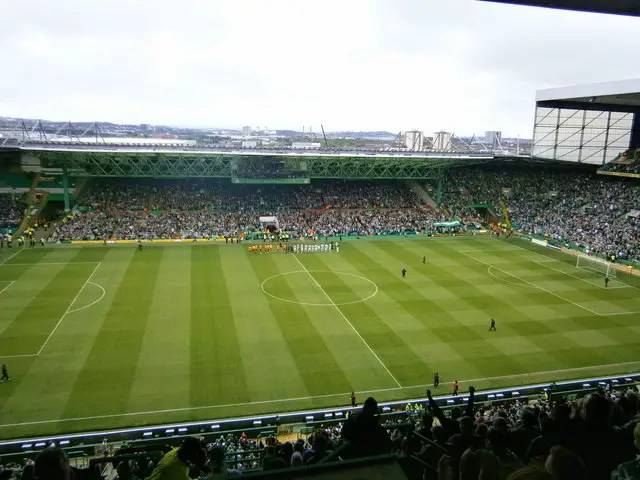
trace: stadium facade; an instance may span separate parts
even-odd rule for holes
[[[614,160],[625,151],[640,147],[640,78],[618,81],[539,90],[536,94],[536,101],[532,153],[533,157],[564,161],[600,165],[604,165]]]

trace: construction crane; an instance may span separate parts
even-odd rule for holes
[[[325,148],[328,148],[328,143],[327,139],[323,126],[323,124],[321,124],[321,128],[324,140],[325,146]]]

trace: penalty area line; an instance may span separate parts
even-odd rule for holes
[[[69,313],[73,313],[72,307],[75,303],[79,297],[82,292],[91,281],[91,279],[95,273],[102,262],[98,262],[81,287],[78,291],[73,299],[52,330],[36,354],[39,356],[42,352],[62,322]],[[103,298],[101,296],[100,300]],[[79,309],[74,310],[78,311]]]

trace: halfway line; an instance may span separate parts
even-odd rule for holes
[[[312,274],[306,267],[303,262],[300,261],[296,254],[293,256],[303,269],[309,276],[315,284],[322,292],[330,303],[337,311],[344,320],[358,336],[383,368],[394,381],[399,388],[403,388],[400,383],[381,359],[353,325],[339,307],[332,299]]]

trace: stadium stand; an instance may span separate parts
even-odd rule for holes
[[[474,205],[485,205],[495,209],[504,201],[508,206],[515,228],[525,233],[543,236],[561,242],[570,242],[590,253],[627,260],[640,260],[640,222],[628,213],[640,207],[640,184],[633,180],[605,177],[573,170],[549,169],[485,169],[458,169],[451,173],[444,191],[441,206],[450,211],[452,215],[467,221],[480,220]]]
[[[259,215],[277,215],[282,229],[295,238],[315,236],[403,234],[435,231],[435,222],[457,219],[471,228],[488,220],[479,216],[477,206],[487,207],[499,221],[499,205],[507,204],[515,229],[528,234],[542,236],[556,242],[569,244],[589,253],[619,260],[640,260],[640,221],[632,212],[639,210],[640,186],[636,180],[602,176],[572,169],[490,168],[453,169],[446,181],[438,211],[423,205],[416,194],[402,182],[323,182],[310,185],[280,186],[233,185],[216,181],[125,181],[98,182],[86,189],[79,203],[81,207],[61,222],[50,237],[52,241],[78,240],[183,238],[248,237],[261,233]]]
[[[640,398],[636,385],[618,386],[607,383],[583,396],[566,395],[548,388],[545,395],[521,400],[478,402],[471,386],[466,404],[448,408],[439,405],[429,392],[427,402],[407,405],[406,410],[379,415],[376,401],[369,397],[362,408],[344,421],[338,419],[313,425],[310,434],[288,439],[269,433],[256,436],[242,432],[195,437],[151,440],[145,443],[122,443],[116,446],[103,443],[93,458],[78,462],[78,458],[71,458],[72,468],[66,453],[52,445],[33,457],[22,455],[20,459],[3,463],[1,475],[6,480],[39,478],[73,478],[66,474],[73,470],[75,478],[112,480],[188,478],[214,479],[225,478],[357,478],[468,479],[500,480],[522,478],[540,478],[560,480],[636,479],[640,468],[634,449],[640,447]],[[332,477],[330,467],[337,463],[343,476],[350,468],[384,464],[388,470],[376,466],[376,473],[386,472],[388,477],[360,476]],[[524,472],[536,472],[536,476],[524,477]]]
[[[614,160],[608,163],[599,170],[598,173],[605,174],[610,174],[614,173],[620,175],[626,175],[640,177],[640,149],[629,149],[621,154]]]
[[[113,182],[99,183],[87,189],[85,196],[78,201],[84,208],[64,220],[54,232],[52,240],[116,238],[120,239],[193,238],[210,238],[218,236],[237,237],[261,231],[258,216],[263,215],[277,215],[282,228],[295,238],[311,235],[366,235],[388,233],[417,232],[438,218],[435,212],[420,205],[415,194],[400,182],[390,183],[329,182],[305,186],[249,186],[210,181],[183,182],[177,181],[158,181],[154,182]]]
[[[21,211],[13,194],[0,194],[0,230],[5,230],[9,229],[11,230],[18,226],[22,218]]]

